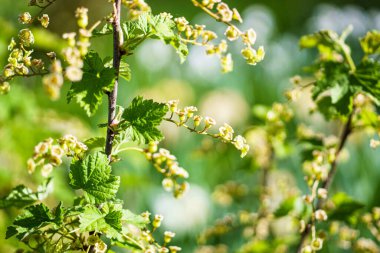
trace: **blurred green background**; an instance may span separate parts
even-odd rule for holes
[[[256,67],[247,66],[239,55],[240,46],[232,45],[235,63],[234,72],[224,75],[220,73],[218,58],[204,55],[203,49],[193,48],[186,62],[181,65],[173,50],[157,41],[147,41],[128,60],[132,70],[132,80],[128,83],[123,80],[120,86],[119,104],[127,106],[132,98],[139,94],[161,101],[180,99],[180,106],[196,105],[202,115],[214,117],[218,123],[228,122],[239,132],[245,132],[257,122],[252,115],[252,107],[259,104],[270,105],[276,101],[285,102],[283,92],[290,87],[289,77],[302,73],[302,67],[311,64],[312,56],[308,52],[300,51],[297,44],[299,36],[322,29],[331,29],[341,32],[349,23],[355,27],[349,41],[355,50],[359,47],[357,37],[362,36],[370,29],[380,29],[380,0],[346,1],[292,0],[282,1],[275,0],[257,1],[239,0],[226,2],[240,11],[244,20],[243,29],[253,26],[258,36],[257,45],[265,45],[266,59]],[[194,252],[198,234],[216,219],[230,212],[241,209],[253,211],[258,209],[257,186],[260,175],[251,157],[240,159],[238,152],[227,145],[215,143],[208,138],[196,136],[166,123],[162,128],[166,137],[161,146],[170,150],[190,173],[191,190],[183,199],[175,200],[170,193],[164,192],[161,186],[161,178],[143,157],[134,153],[125,154],[122,161],[115,166],[115,173],[122,176],[122,183],[119,195],[125,202],[125,206],[138,213],[147,210],[165,215],[164,228],[178,232],[175,242],[183,248],[183,252]],[[34,145],[49,137],[60,137],[66,134],[72,134],[83,140],[95,136],[102,136],[106,133],[96,126],[106,120],[106,102],[93,118],[88,118],[78,105],[66,103],[65,94],[70,85],[65,83],[60,101],[49,101],[42,88],[40,78],[29,79],[19,79],[13,82],[10,94],[0,97],[0,196],[4,196],[14,186],[22,183],[34,188],[42,179],[37,175],[29,176],[26,169],[26,161],[32,154]],[[350,140],[345,158],[341,163],[333,188],[345,191],[350,195],[361,200],[369,208],[380,204],[380,188],[379,151],[369,149],[368,136],[355,134]],[[51,20],[49,32],[36,30],[36,48],[47,52],[61,47],[60,34],[76,30],[74,12],[77,6],[89,7],[90,22],[94,22],[110,12],[109,4],[104,1],[59,1],[47,10]],[[7,58],[7,45],[21,26],[17,21],[17,15],[25,10],[36,14],[39,9],[27,7],[27,1],[1,0],[0,17],[0,62],[3,67]],[[185,16],[194,23],[202,23],[223,34],[225,28],[192,6],[191,1],[160,0],[148,2],[155,13],[165,11],[177,16]],[[213,201],[212,194],[216,186],[232,180],[245,185],[249,192],[243,200],[226,207],[220,206]],[[294,183],[293,187],[300,191],[306,191],[297,150],[287,150],[292,158],[279,158],[279,173]],[[320,116],[311,117],[306,113],[307,100],[293,106],[297,115],[289,130],[289,136],[294,138],[295,124],[303,122],[322,132],[337,133],[339,129],[336,124],[326,124]],[[48,201],[51,205],[61,200],[68,205],[72,203],[73,193],[69,188],[67,174],[68,162],[54,172],[55,193]],[[0,210],[0,252],[12,252],[17,242],[4,240],[5,230],[17,213],[17,210]],[[93,39],[92,46],[104,57],[111,54],[111,40]],[[225,243],[232,248],[240,243],[240,236],[233,235]],[[249,140],[253,147],[256,140]],[[358,54],[354,49],[354,57]]]

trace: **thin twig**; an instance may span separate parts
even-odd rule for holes
[[[352,126],[352,120],[354,112],[354,108],[353,111],[349,116],[347,121],[344,126],[340,139],[338,147],[335,154],[335,158],[332,162],[331,164],[331,168],[326,179],[322,183],[320,188],[324,188],[328,191],[330,187],[337,170],[337,160],[343,148],[346,143],[349,136],[352,132],[353,127]],[[305,241],[309,235],[311,231],[312,225],[312,221],[310,220],[307,224],[304,230],[301,235],[300,241],[297,248],[297,253],[301,253]],[[316,207],[316,210],[321,208],[323,203],[321,200],[318,200]]]
[[[112,24],[113,28],[113,67],[115,71],[115,76],[116,76],[113,90],[111,92],[107,93],[108,97],[108,124],[106,142],[105,148],[105,152],[111,162],[111,158],[113,142],[115,137],[115,133],[111,126],[113,125],[116,114],[116,107],[118,87],[119,77],[119,71],[122,54],[121,47],[123,43],[123,37],[120,22],[121,4],[121,0],[115,0],[113,4],[113,20]]]

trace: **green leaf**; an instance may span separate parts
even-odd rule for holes
[[[8,195],[0,199],[0,208],[7,208],[12,206],[20,208],[30,205],[39,200],[43,200],[47,196],[48,192],[48,187],[50,186],[51,182],[51,178],[49,178],[40,186],[39,186],[37,191],[35,192],[23,185],[19,185],[14,188]]]
[[[106,141],[104,137],[95,137],[88,139],[84,141],[84,143],[88,148],[90,150],[97,148],[104,148],[105,146],[105,141]]]
[[[169,15],[165,14],[160,14],[152,17],[151,22],[153,33],[157,37],[166,44],[171,45],[176,51],[180,58],[181,62],[184,62],[188,54],[188,49],[186,44],[182,42],[180,37],[176,31],[175,32],[176,27],[175,23]]]
[[[181,62],[183,62],[188,54],[188,50],[187,45],[183,43],[176,29],[175,23],[171,16],[163,13],[157,15],[153,15],[150,13],[144,13],[136,20],[126,22],[122,24],[122,28],[124,36],[124,43],[122,47],[127,53],[127,55],[132,54],[135,48],[145,40],[149,38],[162,40],[166,44],[171,45],[176,51],[180,58]]]
[[[19,233],[19,232],[16,227],[12,226],[9,226],[8,228],[7,226],[6,237],[5,239],[7,239]]]
[[[282,217],[286,215],[288,215],[289,212],[294,209],[294,207],[296,199],[295,197],[291,197],[286,199],[285,199],[276,210],[274,213],[275,217]]]
[[[93,37],[98,37],[106,35],[108,35],[112,34],[113,30],[112,24],[108,23],[107,23],[100,29],[96,29],[92,34]]]
[[[14,224],[15,225],[22,227],[32,229],[30,228],[38,227],[47,223],[51,223],[54,220],[50,212],[48,207],[41,203],[41,204],[36,205],[27,207],[24,209],[26,210],[24,214],[19,216],[15,219]]]
[[[122,213],[120,210],[115,210],[111,207],[111,211],[107,212],[102,208],[98,208],[92,205],[85,207],[84,212],[80,216],[80,227],[81,231],[92,231],[104,233],[107,237],[112,238],[119,238],[121,230],[122,225],[121,221]],[[109,205],[111,204],[106,204]]]
[[[143,228],[148,224],[150,223],[149,219],[147,219],[128,210],[122,210],[122,221],[128,224],[131,224],[139,228]]]
[[[121,63],[120,61],[119,72],[119,76],[125,79],[126,81],[130,81],[131,79],[131,71],[128,63],[127,63],[122,59]],[[103,65],[107,68],[113,68],[113,59],[110,57],[108,57],[104,59],[105,65]]]
[[[111,174],[111,167],[108,160],[106,155],[97,151],[96,153],[89,155],[83,160],[78,160],[73,162],[70,167],[69,178],[70,176],[70,185],[75,189],[84,189],[86,198],[90,203],[100,203],[105,201],[114,199],[120,183],[120,178]]]
[[[380,32],[377,30],[373,30],[368,32],[367,33],[360,41],[360,43],[364,53],[367,55],[374,54],[380,54]]]
[[[98,107],[102,102],[102,99],[104,92],[109,92],[113,89],[115,77],[115,71],[109,67],[105,67],[103,62],[97,53],[91,50],[84,59],[83,76],[82,80],[78,82],[73,82],[71,87],[67,95],[67,101],[70,102],[74,97],[77,103],[85,110],[88,116],[93,115],[96,111]]]
[[[129,107],[125,109],[122,115],[123,120],[120,125],[121,129],[125,130],[128,136],[130,136],[133,141],[137,141],[141,143],[148,143],[151,141],[160,141],[163,137],[161,131],[157,128],[160,124],[167,112],[169,108],[163,103],[158,103],[151,100],[145,100],[139,96],[134,98]]]
[[[380,62],[372,59],[364,59],[358,66],[353,78],[352,77],[352,82],[355,82],[355,84],[362,87],[365,92],[372,96],[378,101],[380,100]]]
[[[332,198],[332,203],[333,201],[335,207],[330,211],[328,213],[329,219],[336,220],[345,221],[349,221],[350,217],[357,211],[364,207],[365,205],[355,200],[343,192],[342,192],[335,194]]]
[[[348,86],[346,85],[340,86],[342,85],[335,85],[330,89],[331,95],[331,101],[334,105],[335,104],[346,94],[348,90]]]

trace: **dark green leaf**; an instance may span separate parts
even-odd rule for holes
[[[44,224],[53,222],[53,218],[50,212],[48,207],[41,203],[37,205],[31,206],[25,208],[25,212],[24,214],[19,216],[15,219],[14,224],[15,225],[22,227],[31,229],[32,228],[40,226]]]
[[[115,76],[115,72],[112,68],[104,67],[104,63],[96,52],[90,51],[86,56],[84,60],[83,77],[81,81],[77,82],[73,82],[71,87],[66,97],[69,103],[74,97],[79,104],[86,112],[90,116],[94,114],[101,103],[104,92],[108,92],[112,90],[114,85]]]
[[[16,227],[12,226],[9,226],[7,229],[6,234],[6,238],[4,239],[7,239],[19,233],[19,232]]]
[[[69,174],[70,180],[70,185],[75,189],[83,189],[86,194],[86,198],[92,203],[100,203],[105,201],[114,199],[117,191],[119,187],[120,178],[111,174],[111,168],[107,157],[104,153],[97,152],[96,153],[89,155],[83,160],[74,161],[71,165]]]
[[[161,122],[168,111],[168,107],[163,103],[158,103],[151,100],[145,100],[141,97],[135,97],[130,106],[124,110],[122,117],[124,121],[119,126],[135,141],[142,143],[147,143],[151,141],[160,141],[163,137],[161,131],[157,128]]]
[[[276,210],[274,213],[275,217],[282,217],[289,214],[289,212],[293,210],[296,199],[295,197],[290,197],[292,198],[285,199]]]
[[[336,220],[344,221],[348,221],[353,214],[357,211],[364,207],[365,205],[353,199],[345,193],[341,192],[336,194],[332,197],[332,200],[335,207],[330,211],[328,213],[329,219]]]
[[[48,178],[40,187],[39,185],[37,192],[34,192],[30,189],[23,185],[16,186],[7,196],[0,199],[0,208],[7,208],[12,206],[16,207],[21,208],[34,203],[35,202],[43,199],[47,196],[48,192],[48,188],[51,182],[51,178]]]

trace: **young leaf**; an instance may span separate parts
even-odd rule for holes
[[[158,39],[162,41],[166,44],[171,45],[176,51],[180,58],[181,62],[183,62],[188,54],[188,49],[186,44],[182,42],[180,37],[177,32],[175,23],[170,15],[163,13],[157,15],[153,15],[150,13],[145,13],[140,15],[138,19],[133,21],[129,21],[123,24],[122,25],[123,32],[124,36],[124,43],[122,47],[127,53],[127,55],[132,53],[135,48],[146,39],[149,38]]]
[[[39,185],[37,192],[34,192],[29,188],[23,185],[19,185],[14,188],[8,195],[0,199],[0,208],[7,208],[12,206],[16,207],[21,208],[34,203],[35,202],[39,200],[42,200],[47,196],[48,190],[47,190],[51,182],[51,178],[48,178],[40,187]]]
[[[128,210],[122,210],[122,221],[128,224],[130,224],[134,225],[139,228],[142,228],[149,224],[149,219],[147,219],[143,217],[140,215],[135,214]]]
[[[380,54],[380,31],[374,30],[368,32],[367,33],[360,41],[361,46],[363,50],[366,55],[375,54]]]
[[[168,110],[166,104],[154,102],[153,100],[145,100],[139,96],[134,98],[129,107],[125,109],[122,115],[123,120],[120,126],[122,129],[126,131],[133,141],[137,141],[141,143],[148,143],[151,141],[160,141],[163,137],[161,131],[157,128],[163,119],[166,114]]]
[[[97,151],[96,153],[89,155],[83,160],[78,160],[73,162],[70,167],[69,178],[70,176],[70,185],[75,189],[82,189],[85,191],[87,200],[92,203],[100,203],[109,200],[114,199],[116,193],[119,187],[120,182],[120,178],[111,174],[111,167],[108,160],[106,155]]]
[[[97,148],[104,148],[105,144],[105,140],[106,141],[104,137],[93,137],[95,138],[91,138],[84,141],[84,143],[88,148],[90,150]]]
[[[74,97],[77,102],[86,112],[89,117],[94,114],[101,103],[104,92],[108,92],[112,90],[114,85],[115,76],[115,72],[112,68],[104,66],[105,64],[96,52],[90,51],[84,59],[83,76],[82,80],[78,82],[73,82],[71,87],[67,95],[67,101],[70,102]]]
[[[104,209],[99,209],[93,205],[85,207],[84,212],[80,216],[80,229],[83,231],[92,231],[104,233],[107,237],[112,238],[116,238],[120,236],[121,228],[122,224],[121,223],[122,212],[119,210],[113,210],[109,212],[104,212]]]

